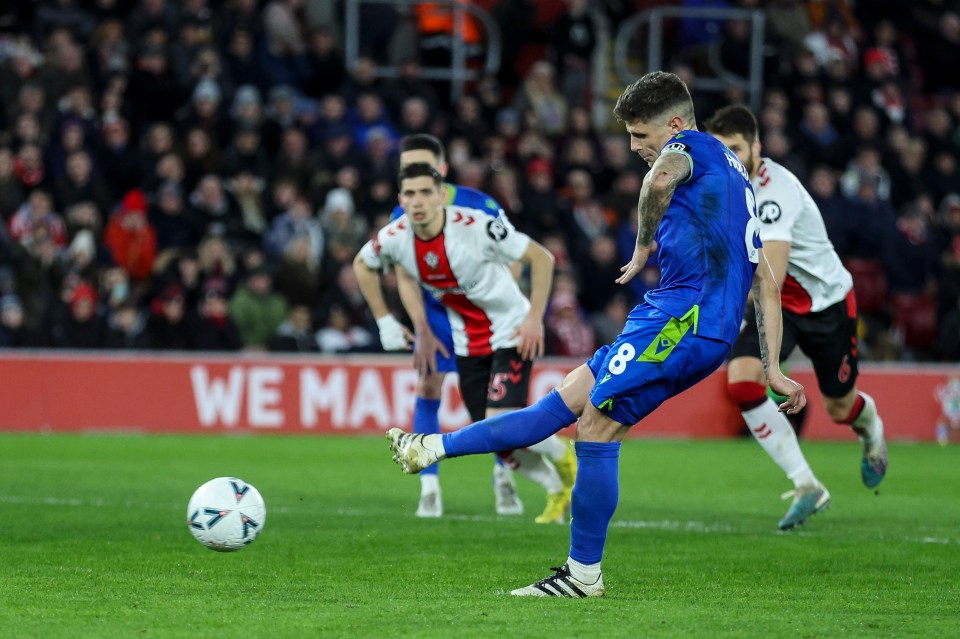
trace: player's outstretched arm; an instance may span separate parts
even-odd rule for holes
[[[524,254],[520,259],[521,263],[529,264],[531,276],[530,299],[531,308],[524,321],[514,334],[520,338],[517,348],[522,358],[530,360],[542,355],[544,351],[544,332],[543,319],[552,284],[554,264],[553,255],[542,245],[531,239]]]
[[[659,156],[644,179],[638,203],[638,232],[636,245],[631,261],[621,268],[622,275],[615,281],[624,285],[643,269],[649,256],[656,247],[654,240],[655,233],[672,199],[675,188],[691,176],[691,160],[685,153],[669,152]]]
[[[386,350],[410,350],[413,337],[405,327],[391,315],[382,292],[380,271],[369,266],[363,258],[362,251],[355,258],[353,262],[353,269],[357,278],[359,287],[378,325],[382,347]]]
[[[395,265],[399,292],[403,306],[413,324],[416,340],[414,344],[414,361],[416,370],[422,374],[436,374],[436,355],[438,351],[444,357],[449,357],[447,350],[434,334],[427,320],[422,294],[422,290],[416,278],[400,265]]]
[[[779,407],[781,411],[793,414],[802,410],[806,403],[803,386],[783,375],[780,369],[780,356],[782,332],[782,323],[780,293],[773,271],[765,255],[764,250],[758,250],[759,262],[753,281],[752,290],[756,314],[760,345],[761,359],[766,377],[771,388],[786,399]]]

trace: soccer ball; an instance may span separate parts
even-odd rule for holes
[[[240,549],[253,542],[263,529],[266,515],[265,503],[257,489],[241,479],[230,477],[218,477],[205,483],[195,491],[188,504],[187,519],[189,530],[200,543],[216,551],[227,552]]]

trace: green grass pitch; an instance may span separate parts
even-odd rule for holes
[[[567,556],[568,527],[532,524],[544,501],[539,489],[518,479],[528,513],[521,518],[493,516],[490,457],[447,461],[441,473],[447,518],[427,521],[412,517],[420,483],[391,464],[385,440],[376,438],[53,435],[0,435],[0,637],[443,637],[960,637],[960,447],[896,444],[890,447],[891,470],[877,495],[859,485],[859,447],[854,443],[804,443],[809,461],[833,494],[833,507],[794,532],[778,533],[776,523],[788,506],[778,495],[790,486],[753,441],[629,441],[621,455],[621,499],[610,533],[604,565],[608,596],[600,600],[517,600],[504,593],[542,577]],[[224,555],[201,547],[186,530],[186,504],[193,490],[209,478],[234,474],[259,487],[269,510],[264,532],[252,546]]]

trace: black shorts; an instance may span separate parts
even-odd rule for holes
[[[485,419],[486,408],[521,408],[527,406],[532,360],[523,360],[515,347],[496,351],[490,355],[457,357],[457,366],[462,397],[473,422]]]
[[[858,374],[857,309],[852,290],[846,299],[821,311],[804,314],[797,314],[786,310],[782,311],[783,321],[783,332],[781,350],[781,361],[786,359],[797,345],[812,361],[821,394],[830,398],[840,398],[846,396],[855,385]],[[740,357],[760,358],[759,338],[754,308],[750,304],[744,319],[745,325],[731,351],[727,361]]]

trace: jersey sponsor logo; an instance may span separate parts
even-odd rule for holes
[[[764,201],[758,208],[758,216],[761,221],[766,224],[770,224],[779,220],[782,214],[781,208],[777,202],[771,201]]]
[[[497,219],[491,219],[487,225],[487,233],[492,240],[499,242],[506,238],[508,234],[507,228]]]
[[[478,281],[472,281],[462,285],[447,287],[438,287],[423,281],[422,286],[431,296],[438,301],[443,302],[444,296],[449,295],[460,295],[467,296],[477,285]]]
[[[665,146],[662,153],[671,152],[676,152],[689,153],[690,149],[689,145],[679,142],[673,142]]]
[[[436,270],[439,264],[439,256],[435,253],[429,250],[424,256],[424,261],[428,267],[432,270]]]

